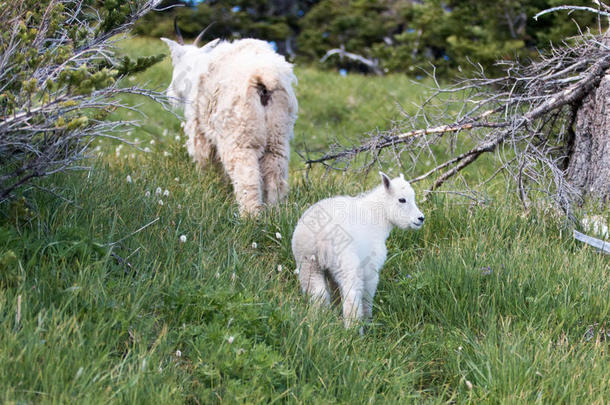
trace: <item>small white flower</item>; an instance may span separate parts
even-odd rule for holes
[[[179,182],[179,177],[175,177],[174,180],[177,182]]]
[[[182,352],[180,350],[176,350],[175,355],[177,356],[175,357],[180,357],[182,356]]]
[[[465,383],[468,389],[471,390],[473,389],[473,385],[469,380],[465,380]]]
[[[167,136],[168,132],[168,130],[166,129],[164,129],[162,135],[162,136],[166,137],[164,136]]]
[[[146,197],[150,197],[151,196],[151,192],[150,191],[146,191],[145,196]]]
[[[294,274],[297,275],[301,272],[299,270],[297,267],[294,271]]]
[[[462,345],[461,347],[460,345],[458,348],[458,351],[462,351],[463,349]]]
[[[178,135],[176,135],[175,138],[176,141],[180,141],[180,136]]]
[[[135,142],[136,144],[140,142],[139,138],[135,138],[134,140],[134,144]],[[129,133],[128,134],[129,136]]]
[[[177,207],[178,209],[182,209],[182,208],[181,204],[178,204]]]
[[[181,243],[185,243],[187,240],[187,239],[186,235],[181,235],[179,238]]]
[[[255,242],[253,242],[251,246],[252,246],[253,249],[257,249],[257,243]]]
[[[171,154],[167,151],[164,150],[163,152],[163,156],[166,157],[170,156]]]
[[[150,153],[151,151],[152,150],[148,147],[145,147],[144,150],[145,153]]]
[[[94,151],[99,152],[101,149],[101,145],[100,147],[99,145],[95,147],[94,150]]]
[[[126,179],[127,183],[132,183],[132,179],[130,175],[127,175]]]
[[[161,206],[165,205],[164,204],[163,200],[159,199],[158,202],[159,205]]]
[[[232,344],[234,340],[234,336],[229,336],[227,340],[229,344]]]
[[[282,235],[278,232],[275,233],[276,238],[281,240],[282,239]]]
[[[135,159],[135,153],[131,153],[130,156],[132,159]]]
[[[235,272],[233,272],[231,276],[231,280],[234,281],[235,281],[237,277]]]
[[[169,196],[170,193],[168,189],[165,189],[163,193],[163,196],[167,196],[165,197]]]
[[[161,366],[158,367],[158,372],[161,373],[162,373],[163,370]]]
[[[282,272],[283,271],[283,267],[281,264],[277,266],[277,270],[278,272]]]
[[[220,273],[218,272],[216,272],[216,275],[215,275],[217,279],[220,278]]]
[[[153,139],[151,140],[150,141],[150,145],[154,145],[155,144],[155,140]]]
[[[157,187],[155,191],[156,196],[157,195],[161,195],[162,193],[162,189],[159,187]]]
[[[180,125],[182,129],[183,127],[184,129],[184,127],[186,123],[183,121],[182,121]]]
[[[131,130],[127,132],[127,136],[131,136],[133,134],[133,130],[132,132]]]

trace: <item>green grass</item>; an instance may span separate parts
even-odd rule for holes
[[[289,241],[296,221],[307,206],[326,196],[361,191],[377,179],[312,171],[306,180],[300,159],[293,154],[290,196],[279,207],[266,211],[259,220],[240,220],[228,180],[218,166],[200,174],[186,156],[178,119],[147,102],[143,124],[127,136],[152,150],[147,153],[106,142],[99,145],[104,154],[91,172],[57,176],[45,183],[71,202],[34,190],[25,190],[28,204],[17,201],[0,209],[0,403],[246,403],[481,402],[604,403],[610,396],[610,335],[610,279],[608,258],[573,241],[557,219],[537,211],[524,216],[515,201],[490,188],[491,203],[480,208],[437,195],[420,205],[427,223],[419,232],[394,231],[388,241],[388,257],[375,300],[374,323],[365,335],[344,329],[337,310],[317,312],[301,297]],[[422,92],[400,76],[377,78],[339,75],[298,68],[300,107],[293,147],[305,141],[311,148],[322,148],[332,137],[353,136],[384,127],[397,116],[394,101],[407,105]],[[138,78],[160,88],[166,85],[170,66],[166,60]],[[123,44],[131,53],[165,52],[160,41],[135,39]],[[155,195],[156,187],[169,190],[169,196]],[[123,112],[117,118],[138,118]]]

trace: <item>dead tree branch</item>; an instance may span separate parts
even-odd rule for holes
[[[569,141],[575,110],[586,96],[597,87],[610,68],[610,48],[604,45],[607,38],[604,33],[594,34],[586,31],[578,37],[566,39],[561,47],[553,47],[550,52],[541,55],[539,60],[526,65],[513,61],[499,62],[505,73],[500,78],[487,78],[482,69],[478,69],[474,77],[462,80],[450,87],[441,87],[433,76],[435,86],[431,89],[431,95],[422,103],[414,114],[404,114],[404,120],[390,129],[371,135],[358,145],[346,148],[335,144],[325,155],[306,159],[307,166],[322,162],[327,168],[344,170],[345,164],[364,154],[368,154],[369,159],[361,168],[368,169],[372,163],[381,162],[384,149],[393,149],[392,158],[406,154],[412,162],[410,169],[414,171],[422,156],[427,156],[435,162],[432,168],[410,180],[415,182],[431,178],[428,192],[436,189],[468,167],[484,154],[494,152],[499,169],[494,171],[493,177],[503,170],[514,178],[518,193],[525,199],[533,191],[551,197],[566,210],[579,194],[566,181],[562,162],[567,159],[565,146]],[[567,6],[543,11],[538,16],[557,10],[587,10],[602,16],[610,15],[607,11]]]

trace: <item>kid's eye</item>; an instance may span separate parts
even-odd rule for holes
[[[406,203],[406,199],[404,198],[400,198],[397,200],[401,203]]]

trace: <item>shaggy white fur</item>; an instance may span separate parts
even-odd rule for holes
[[[419,229],[423,224],[425,218],[416,205],[414,191],[402,175],[391,180],[381,172],[382,184],[369,192],[356,197],[342,196],[322,200],[310,207],[299,219],[292,238],[292,249],[296,262],[302,290],[315,301],[330,305],[333,287],[337,287],[341,297],[345,326],[349,327],[356,320],[364,318],[368,320],[372,315],[373,300],[379,279],[379,272],[386,259],[387,251],[385,242],[393,227]]]
[[[194,161],[202,168],[212,159],[218,158],[232,181],[237,202],[242,214],[257,214],[265,203],[273,205],[286,195],[288,188],[289,141],[292,137],[298,106],[292,85],[296,80],[291,65],[266,42],[253,39],[245,39],[233,42],[215,40],[200,48],[190,45],[181,45],[168,39],[161,39],[169,45],[174,69],[172,81],[166,94],[184,105],[186,123],[184,129],[188,137],[187,148]]]

